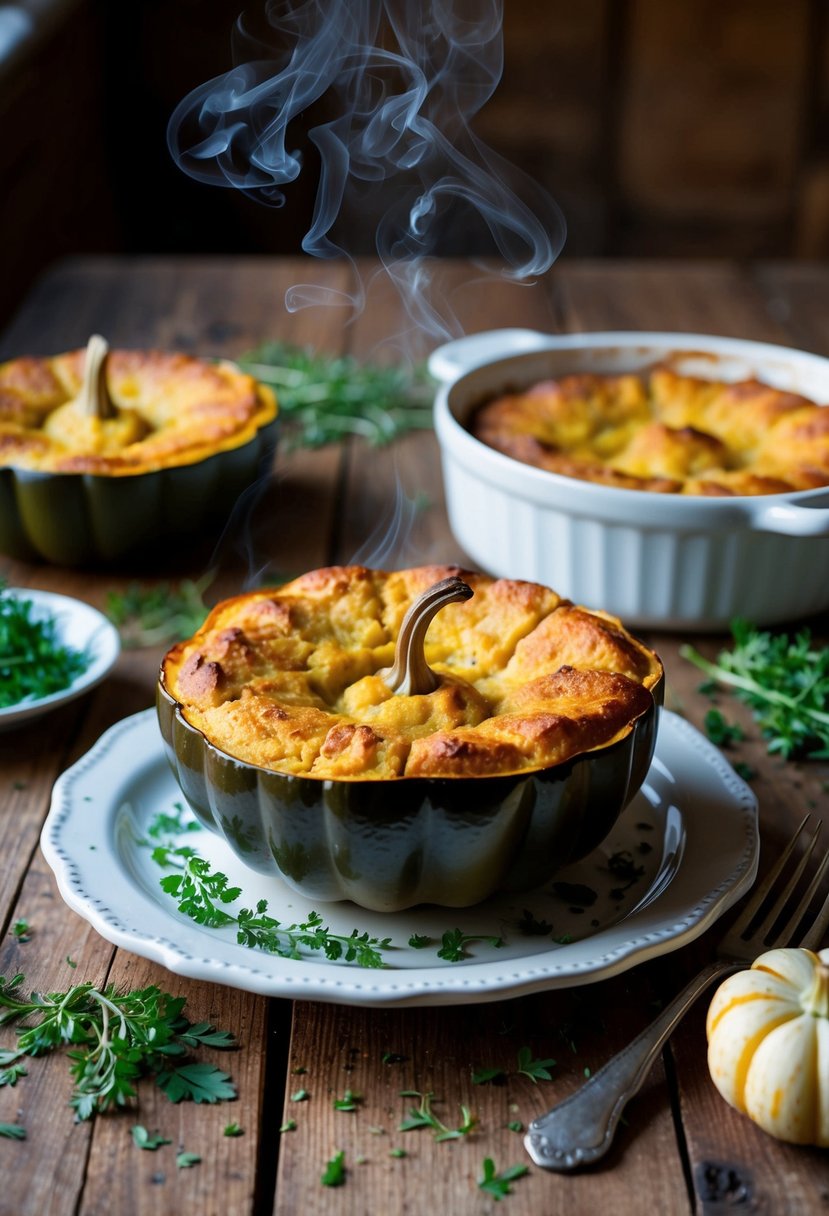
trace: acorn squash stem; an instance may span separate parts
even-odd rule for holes
[[[818,1017],[829,1018],[829,964],[819,959],[816,965],[813,983],[802,999],[802,1005],[805,1012]]]
[[[83,383],[78,401],[81,412],[89,416],[105,419],[114,417],[116,412],[108,390],[106,374],[109,351],[108,343],[102,336],[95,334],[90,337],[86,350]]]
[[[406,613],[398,636],[393,667],[378,673],[393,693],[406,696],[423,695],[432,692],[437,686],[438,680],[426,661],[424,650],[425,637],[429,624],[438,611],[450,603],[466,601],[474,595],[471,587],[458,577],[454,576],[436,583],[415,600]]]

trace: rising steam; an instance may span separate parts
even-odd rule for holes
[[[564,243],[564,222],[553,200],[531,179],[487,147],[472,131],[469,123],[493,93],[503,70],[501,0],[289,0],[266,0],[263,31],[255,35],[242,16],[234,36],[234,69],[192,91],[172,114],[168,134],[169,147],[180,168],[202,182],[237,188],[276,208],[285,203],[284,189],[303,172],[302,154],[289,148],[288,125],[300,123],[312,107],[325,113],[307,133],[320,156],[319,182],[311,224],[302,242],[304,251],[318,257],[348,257],[353,250],[345,233],[358,217],[375,212],[377,253],[400,287],[413,322],[440,337],[451,336],[451,323],[425,290],[429,273],[424,257],[446,250],[447,232],[475,232],[502,261],[502,273],[514,279],[533,278],[549,268]],[[293,288],[285,302],[290,309],[331,300],[309,286]]]

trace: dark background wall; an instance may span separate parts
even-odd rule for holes
[[[505,0],[505,69],[502,84],[475,124],[479,135],[547,187],[564,209],[570,231],[565,255],[825,257],[829,250],[829,4],[819,0]],[[148,0],[131,4],[102,0],[54,0],[54,12],[0,69],[0,221],[4,248],[0,290],[0,320],[12,310],[37,272],[57,257],[76,252],[297,252],[311,212],[315,182],[311,171],[290,188],[286,207],[273,212],[239,194],[194,183],[175,168],[167,154],[165,132],[170,111],[190,89],[231,66],[230,30],[245,0]]]

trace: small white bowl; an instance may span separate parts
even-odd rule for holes
[[[52,616],[56,627],[55,633],[58,643],[89,654],[89,665],[66,688],[41,698],[27,699],[11,706],[0,708],[0,732],[13,729],[78,697],[100,683],[114,666],[120,652],[120,639],[116,628],[102,613],[81,601],[64,595],[38,590],[22,588],[8,588],[6,592],[32,604],[32,620],[42,620]]]
[[[430,358],[430,372],[442,382],[435,401],[435,428],[440,443],[450,525],[459,544],[487,573],[539,582],[588,607],[607,609],[632,626],[719,631],[739,615],[758,625],[792,620],[829,608],[829,487],[779,494],[714,498],[663,494],[612,487],[575,479],[524,464],[485,445],[471,434],[466,425],[474,408],[489,398],[571,372],[619,373],[639,371],[660,362],[682,373],[731,381],[753,376],[775,387],[795,391],[821,403],[829,400],[829,359],[769,344],[702,335],[624,332],[553,335],[523,330],[502,330],[470,335],[437,349]]]

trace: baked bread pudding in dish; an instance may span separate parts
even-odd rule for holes
[[[685,495],[720,496],[775,494],[829,485],[829,410],[793,392],[779,390],[754,379],[731,383],[683,375],[659,365],[642,374],[611,375],[579,373],[537,383],[527,390],[502,395],[476,409],[469,428],[476,438],[508,456],[555,473],[615,487]]]
[[[128,350],[103,351],[93,346],[48,358],[19,358],[0,365],[0,464],[46,472],[128,476],[198,461],[212,454],[245,445],[276,414],[272,392],[229,362],[212,363],[186,354]],[[94,368],[87,366],[100,353]]]
[[[103,338],[94,334],[86,349],[46,358],[19,358],[0,365],[0,551],[24,560],[43,559],[65,565],[106,562],[159,545],[159,538],[205,538],[213,524],[223,524],[242,493],[266,471],[274,450],[277,406],[273,393],[229,362],[212,362],[177,352],[110,350]]]
[[[545,587],[432,566],[388,573],[357,566],[315,570],[275,590],[255,591],[218,604],[193,638],[170,649],[162,664],[157,698],[161,731],[182,790],[204,825],[223,833],[245,862],[279,874],[305,893],[322,899],[351,898],[365,906],[390,909],[426,901],[464,907],[505,886],[533,886],[601,841],[648,771],[655,734],[655,700],[662,690],[659,659],[610,616],[576,607]]]
[[[465,604],[449,604],[429,623],[424,656],[437,678],[432,692],[395,693],[388,676],[405,613],[420,594],[460,571],[435,566],[392,573],[348,567],[314,571],[274,591],[258,591],[219,604],[193,639],[172,649],[163,663],[164,687],[180,703],[184,717],[216,747],[248,763],[288,773],[342,780],[506,774],[563,763],[576,754],[609,743],[650,707],[660,670],[653,655],[613,620],[563,602],[554,592],[535,584],[462,575],[474,594]]]

